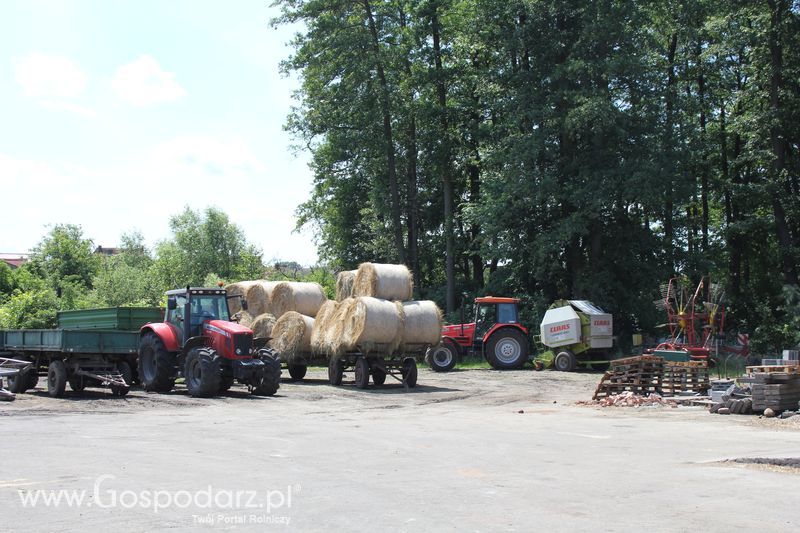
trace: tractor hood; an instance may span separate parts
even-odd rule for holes
[[[221,320],[211,320],[203,323],[203,329],[221,334],[226,337],[232,336],[238,334],[252,334],[252,330],[237,323]]]
[[[443,330],[443,335],[448,336],[460,336],[462,329],[462,325],[459,324],[455,325],[447,325],[443,327],[442,332]],[[463,327],[465,331],[472,327],[473,329],[476,323],[472,323],[464,324]]]

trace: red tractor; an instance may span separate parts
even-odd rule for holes
[[[487,296],[475,299],[475,321],[464,325],[462,304],[462,324],[445,326],[442,333],[442,343],[429,351],[426,358],[434,371],[444,372],[451,370],[460,359],[471,354],[481,354],[494,369],[520,369],[528,359],[530,350],[527,328],[520,324],[518,311],[519,299]]]
[[[279,357],[265,345],[268,339],[254,339],[252,330],[230,320],[228,299],[236,296],[228,296],[223,288],[188,288],[169,291],[164,322],[147,324],[141,328],[138,355],[138,367],[139,377],[146,391],[167,392],[172,391],[177,377],[183,377],[190,395],[196,397],[210,397],[227,391],[235,381],[247,385],[252,394],[270,396],[276,393],[280,385],[281,370]],[[242,299],[242,308],[247,309],[247,303]]]

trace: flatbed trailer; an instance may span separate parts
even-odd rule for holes
[[[387,354],[388,350],[375,347],[368,351],[359,347],[338,357],[329,358],[328,373],[330,385],[341,386],[345,372],[352,372],[354,376],[355,386],[360,389],[367,389],[371,377],[374,385],[383,386],[387,377],[391,377],[401,383],[407,390],[416,387],[418,372],[417,361],[428,348],[428,345],[407,346],[399,352]]]
[[[6,357],[30,363],[14,376],[8,376],[9,390],[14,393],[22,393],[37,386],[40,375],[46,375],[48,392],[53,397],[62,397],[68,384],[73,391],[81,392],[87,387],[109,387],[114,396],[126,396],[133,381],[133,367],[138,353],[139,337],[138,328],[152,318],[160,319],[160,310],[156,308],[106,308],[75,311],[61,312],[58,317],[59,329],[28,329],[0,330],[0,357]]]

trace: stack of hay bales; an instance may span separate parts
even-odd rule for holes
[[[230,284],[226,286],[228,296],[243,296],[248,305],[247,313],[254,317],[266,313],[271,313],[271,297],[274,290],[281,282],[261,280],[249,280]],[[228,298],[229,307],[232,314],[242,311],[239,298]]]
[[[359,349],[366,353],[390,355],[399,351],[413,351],[436,345],[441,341],[442,313],[433,301],[412,301],[413,286],[411,274],[404,265],[364,263],[356,271],[342,272],[337,278],[337,300],[324,303],[320,310],[311,335],[311,349],[315,354],[337,357],[349,351]]]

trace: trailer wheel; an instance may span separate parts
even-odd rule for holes
[[[144,389],[149,392],[168,392],[173,389],[175,381],[175,369],[176,359],[174,355],[168,352],[160,338],[154,334],[148,333],[142,337],[139,348],[138,364],[138,374]]]
[[[80,393],[84,391],[86,387],[85,378],[80,375],[73,375],[67,380],[71,390],[77,393]]]
[[[513,369],[520,369],[528,359],[528,342],[522,332],[516,329],[508,328],[503,328],[492,334],[487,343],[485,349],[485,355],[487,360],[493,368],[500,370]]]
[[[253,389],[252,394],[262,396],[272,396],[277,392],[280,387],[281,371],[281,367],[280,362],[269,349],[261,349],[258,353],[260,358],[264,363],[264,373],[260,383]]]
[[[417,383],[418,371],[416,362],[415,358],[407,357],[402,362],[401,372],[403,379],[407,385],[411,388],[416,387]]]
[[[355,384],[357,388],[364,389],[369,385],[370,371],[370,366],[368,361],[363,357],[359,357],[356,361],[354,375],[355,373]]]
[[[52,397],[57,398],[63,396],[67,382],[67,371],[66,366],[62,360],[54,360],[49,364],[48,371],[48,394]]]
[[[437,372],[447,372],[451,370],[455,367],[458,357],[457,349],[455,347],[450,341],[442,341],[439,346],[429,349],[427,355],[431,369]]]
[[[194,397],[211,397],[219,392],[221,378],[219,357],[214,350],[207,348],[193,348],[186,357],[184,375],[187,388],[190,395]]]
[[[554,359],[553,366],[557,371],[569,372],[574,371],[577,367],[577,357],[569,350],[565,350],[558,353]]]
[[[234,382],[234,378],[231,376],[222,376],[220,382],[220,388],[219,390],[220,394],[228,392],[232,386]]]
[[[307,372],[307,366],[302,364],[288,364],[287,368],[292,381],[301,381],[305,376]]]
[[[384,385],[387,377],[386,370],[377,367],[372,369],[372,377],[373,383],[377,386]]]
[[[121,362],[117,364],[117,370],[128,386],[123,386],[111,385],[111,391],[113,396],[123,397],[127,395],[130,390],[130,387],[133,381],[133,373],[130,366],[127,362]]]
[[[15,394],[20,394],[30,389],[35,387],[36,382],[38,382],[38,372],[31,367],[26,370],[21,371],[14,376],[7,376],[8,384],[8,390]],[[32,383],[34,376],[36,381]]]
[[[344,369],[344,363],[341,359],[336,357],[332,357],[329,362],[328,371],[329,383],[334,386],[339,386],[342,384]]]
[[[38,369],[34,367],[30,367],[26,372],[27,376],[27,388],[28,390],[36,388],[39,380]]]

